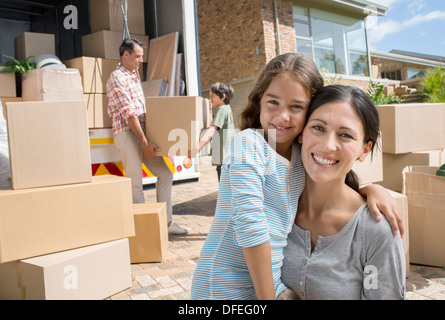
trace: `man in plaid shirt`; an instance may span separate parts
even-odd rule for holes
[[[168,229],[170,234],[184,234],[189,232],[189,228],[184,228],[172,222],[172,207],[171,194],[173,175],[163,158],[155,155],[155,151],[159,150],[155,143],[147,139],[145,134],[146,116],[145,98],[142,89],[136,70],[143,61],[143,44],[135,39],[125,39],[119,48],[121,60],[116,69],[110,76],[107,83],[108,113],[112,121],[114,143],[121,155],[126,176],[132,179],[133,203],[145,203],[142,182],[142,162],[157,178],[156,188],[157,192],[157,202],[165,202],[167,206]]]

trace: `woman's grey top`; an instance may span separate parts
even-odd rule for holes
[[[330,236],[318,236],[316,245],[311,253],[311,235],[309,230],[303,230],[294,223],[291,232],[288,237],[288,243],[284,250],[284,262],[282,268],[282,280],[284,284],[295,292],[299,299],[345,299],[349,300],[372,299],[404,299],[406,270],[404,246],[401,237],[393,235],[389,222],[383,218],[380,222],[376,221],[366,203],[364,203],[340,232]]]

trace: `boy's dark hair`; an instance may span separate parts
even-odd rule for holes
[[[120,57],[122,57],[125,51],[128,51],[131,55],[135,50],[134,48],[135,44],[136,44],[143,48],[144,44],[144,43],[134,38],[126,38],[122,43],[120,46],[119,51]]]
[[[234,95],[234,90],[230,84],[218,82],[214,84],[210,87],[210,91],[214,93],[221,99],[223,99],[224,94],[225,95],[224,102],[226,105],[230,103]]]

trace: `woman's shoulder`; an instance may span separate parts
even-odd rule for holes
[[[366,238],[366,242],[377,242],[381,243],[387,241],[393,241],[394,237],[391,226],[388,220],[382,215],[381,221],[376,220],[370,208],[366,205],[365,205],[361,214],[360,218],[362,227],[363,227],[365,236]]]

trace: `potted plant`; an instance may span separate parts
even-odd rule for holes
[[[30,56],[24,60],[19,61],[13,57],[6,55],[2,55],[5,57],[11,59],[3,64],[4,68],[0,70],[0,73],[14,73],[16,76],[16,84],[17,96],[20,97],[21,95],[21,89],[22,75],[36,69],[36,63],[31,61],[31,59],[35,59],[35,56]]]

